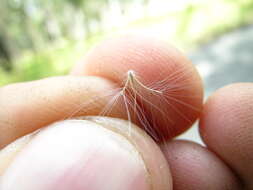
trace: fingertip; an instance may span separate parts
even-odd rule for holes
[[[28,190],[32,189],[41,190],[56,190],[54,189],[69,190],[89,189],[98,190],[105,189],[116,190],[120,189],[125,190],[130,190],[135,189],[146,190],[155,189],[160,190],[171,189],[169,170],[161,152],[157,152],[156,146],[154,142],[133,126],[132,131],[133,137],[126,138],[125,129],[121,130],[115,127],[122,124],[126,128],[126,122],[118,119],[114,125],[114,119],[108,118],[92,120],[91,118],[88,120],[82,120],[78,119],[59,122],[41,130],[24,149],[20,152],[0,179],[0,188],[8,190]],[[144,146],[144,151],[139,149],[140,144],[145,142],[150,145],[148,150]],[[144,156],[146,150],[151,154],[155,150],[155,155],[148,155]],[[157,162],[152,161],[152,156],[155,156]],[[162,176],[156,176],[159,171]],[[163,164],[163,168],[156,167]]]
[[[93,75],[103,77],[113,81],[121,87],[125,85],[128,77],[127,73],[131,70],[135,73],[136,78],[145,86],[151,89],[164,92],[160,95],[150,96],[150,91],[140,90],[138,92],[141,97],[137,101],[142,103],[147,122],[151,123],[153,132],[161,140],[169,139],[181,133],[191,126],[198,117],[202,107],[203,90],[201,78],[195,68],[185,56],[175,48],[166,43],[151,37],[136,35],[126,35],[117,38],[106,40],[92,49],[87,55],[83,62],[79,63],[73,70],[71,74],[78,75]],[[139,121],[140,125],[143,125],[143,121]],[[144,129],[148,126],[142,126]]]
[[[174,141],[168,142],[162,145],[162,149],[168,162],[169,163],[172,175],[174,187],[175,190],[199,190],[206,189],[210,190],[223,189],[238,190],[240,186],[238,180],[227,166],[215,155],[207,149],[195,143],[188,141],[176,140]]]
[[[253,83],[238,83],[229,85],[218,90],[211,96],[205,104],[202,115],[200,119],[200,133],[207,146],[224,160],[242,180],[246,187],[253,188],[252,180],[253,166],[252,168],[253,152],[253,115]]]

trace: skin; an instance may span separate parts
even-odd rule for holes
[[[252,189],[253,133],[253,83],[234,84],[220,89],[211,96],[202,107],[203,88],[200,77],[189,61],[179,52],[172,47],[168,47],[160,41],[140,36],[124,36],[114,39],[107,40],[90,51],[82,62],[76,65],[69,76],[49,78],[32,82],[14,84],[0,88],[0,143],[1,150],[0,155],[0,189],[7,190],[18,189],[22,190],[39,189],[49,190],[58,189],[90,189],[94,190],[107,189],[121,189],[128,190],[132,189],[149,190],[185,189],[194,190]],[[183,84],[189,88],[177,88],[176,92],[170,94],[184,102],[194,106],[195,110],[189,109],[176,102],[172,102],[183,114],[189,116],[191,122],[187,122],[174,110],[170,109],[169,115],[173,121],[171,125],[157,113],[144,112],[147,117],[159,118],[153,127],[158,135],[158,139],[156,143],[141,129],[132,124],[131,133],[129,133],[129,122],[120,119],[127,119],[121,100],[107,115],[116,118],[98,117],[88,117],[65,121],[50,125],[51,123],[68,118],[72,116],[97,115],[112,96],[99,96],[99,104],[95,104],[90,101],[99,94],[105,94],[122,85],[125,79],[126,73],[130,69],[136,71],[141,82],[145,85],[149,85],[152,80],[158,80],[178,71],[183,71],[184,75],[178,79],[165,81],[179,86]],[[176,136],[189,128],[198,117],[200,118],[200,134],[207,147],[203,147],[193,142],[174,140]],[[156,97],[148,95],[144,90],[142,95],[147,97],[157,105]],[[160,109],[167,110],[169,104],[163,104]],[[83,105],[81,110],[74,112],[79,104]],[[186,94],[196,98],[182,98]],[[132,120],[138,125],[143,128],[138,120]],[[37,131],[46,125],[50,126]],[[146,103],[143,108],[148,109]]]

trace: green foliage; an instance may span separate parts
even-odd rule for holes
[[[21,57],[14,62],[15,67],[11,72],[7,72],[0,68],[0,85],[2,85],[15,82],[35,80],[51,76],[67,74],[67,73],[73,65],[80,58],[85,47],[81,45],[75,46],[69,43],[63,47],[54,48],[49,50],[38,53],[27,52]]]

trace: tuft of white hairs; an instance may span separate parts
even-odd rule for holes
[[[158,112],[161,118],[159,119],[165,121],[168,123],[173,123],[173,120],[166,109],[161,109],[162,107],[166,107],[174,111],[178,114],[184,119],[190,122],[192,121],[176,107],[173,103],[177,103],[194,110],[199,112],[198,108],[197,108],[177,98],[177,97],[190,98],[202,98],[200,97],[187,94],[183,95],[178,93],[178,91],[189,88],[194,84],[189,78],[191,70],[181,69],[183,70],[178,70],[164,78],[157,80],[157,78],[152,82],[146,85],[143,84],[139,78],[138,74],[132,70],[127,71],[125,79],[120,87],[113,89],[113,90],[102,95],[97,95],[91,98],[83,104],[77,106],[74,111],[67,116],[66,119],[73,117],[84,109],[88,112],[87,108],[92,104],[99,107],[99,100],[106,97],[110,97],[109,101],[106,104],[98,115],[101,116],[110,116],[110,114],[116,105],[123,101],[122,109],[127,118],[129,122],[129,136],[131,136],[131,126],[133,121],[137,120],[141,124],[143,128],[154,140],[158,140],[158,136],[153,126],[157,120],[153,113]],[[151,101],[154,97],[156,99],[155,103]],[[164,76],[162,70],[160,76]],[[147,118],[147,111],[150,114]],[[149,97],[145,97],[146,94]],[[168,130],[172,130],[169,127]]]

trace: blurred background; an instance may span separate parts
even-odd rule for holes
[[[50,76],[66,74],[74,63],[78,61],[92,45],[105,38],[120,33],[138,32],[157,36],[183,50],[197,67],[204,80],[206,97],[215,90],[220,87],[233,82],[242,82],[253,81],[253,0],[133,0],[0,0],[0,86],[14,82],[34,80]],[[187,133],[186,137],[199,141],[195,128]]]

